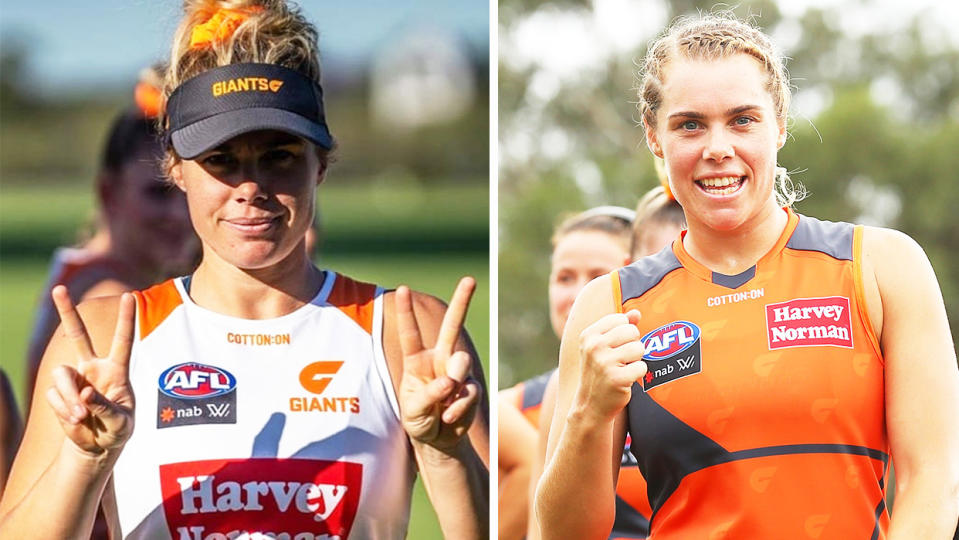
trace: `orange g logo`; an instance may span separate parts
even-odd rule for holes
[[[303,388],[314,394],[320,394],[325,390],[332,380],[332,375],[336,374],[344,362],[342,361],[319,361],[310,364],[303,368],[299,375],[299,381]]]

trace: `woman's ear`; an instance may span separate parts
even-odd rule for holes
[[[170,176],[174,183],[181,191],[185,192],[185,185],[183,181],[182,172],[182,161],[178,161],[170,168]]]
[[[647,145],[650,150],[656,157],[663,158],[663,153],[655,129],[651,127],[645,117],[643,117],[643,124]]]

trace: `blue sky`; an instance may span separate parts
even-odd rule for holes
[[[74,88],[87,89],[100,86],[115,86],[131,81],[140,68],[165,56],[180,13],[181,2],[177,0],[14,0],[5,3],[0,11],[0,30],[5,46],[10,38],[24,38],[30,47],[28,70],[30,82],[46,93],[59,93]],[[319,28],[321,55],[325,60],[337,62],[356,62],[386,44],[390,37],[413,28],[439,28],[461,36],[474,48],[484,49],[488,46],[489,24],[489,4],[487,0],[378,0],[334,1],[302,0],[300,3],[308,17]]]

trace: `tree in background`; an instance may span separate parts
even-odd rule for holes
[[[525,0],[499,1],[499,145],[499,247],[499,359],[501,388],[555,366],[558,343],[549,330],[546,302],[550,230],[560,214],[600,204],[634,205],[638,197],[657,183],[653,161],[646,147],[635,103],[636,71],[648,41],[677,15],[711,10],[715,3],[691,0],[613,0],[536,2]],[[959,149],[959,41],[951,37],[945,22],[928,10],[878,10],[875,0],[787,13],[785,2],[745,1],[733,9],[739,17],[750,16],[784,48],[795,87],[790,139],[779,155],[780,164],[811,193],[796,209],[822,218],[888,226],[909,233],[925,248],[938,274],[955,336],[959,337],[959,197],[957,181]]]

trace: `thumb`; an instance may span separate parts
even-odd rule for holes
[[[627,318],[630,324],[636,325],[640,322],[641,318],[641,314],[638,310],[632,309],[626,313]]]

